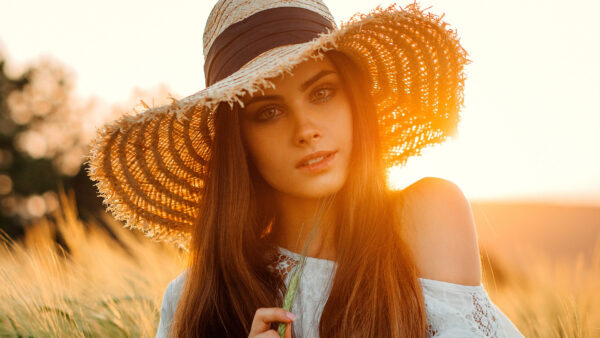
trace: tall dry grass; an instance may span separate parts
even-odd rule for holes
[[[119,222],[107,222],[116,238],[95,224],[83,224],[78,218],[72,195],[68,197],[61,193],[61,207],[54,222],[43,220],[28,228],[24,240],[16,243],[6,238],[0,245],[0,337],[154,337],[159,318],[162,295],[167,284],[184,269],[186,255],[170,246],[152,242],[135,232],[122,228]],[[528,269],[520,271],[507,265],[500,258],[482,248],[482,262],[484,270],[484,284],[492,300],[515,324],[526,337],[600,337],[600,246],[597,245],[591,261],[587,262],[581,257],[575,261],[553,261],[534,252],[524,252],[520,254]],[[59,233],[67,248],[55,244],[55,237]],[[504,250],[512,250],[510,243],[505,243]]]
[[[485,258],[490,256],[483,255],[484,271],[484,285],[494,303],[506,314],[526,337],[600,337],[600,246],[597,241],[591,257],[585,258],[582,253],[574,260],[553,260],[533,250],[519,250],[519,255],[527,267],[520,271],[513,269],[497,261],[493,264],[486,263]],[[510,243],[506,243],[505,250],[516,250]]]
[[[15,243],[5,239],[0,245],[0,337],[147,337],[154,336],[159,318],[162,293],[169,281],[182,271],[185,263],[185,256],[172,247],[152,242],[114,222],[108,222],[117,239],[99,226],[92,224],[85,225],[78,219],[73,197],[61,194],[61,207],[54,222],[42,221],[28,228],[23,242]],[[68,250],[56,245],[54,239],[57,231],[61,235]]]

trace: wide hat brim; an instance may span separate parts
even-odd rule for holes
[[[240,98],[248,94],[252,95],[274,85],[269,80],[292,70],[298,64],[311,58],[321,58],[326,51],[335,49],[348,55],[368,74],[370,92],[376,104],[384,159],[388,167],[405,164],[408,158],[420,154],[424,148],[444,141],[455,134],[463,101],[464,65],[468,63],[467,54],[460,45],[455,31],[449,29],[441,17],[421,11],[415,3],[404,8],[394,6],[384,9],[378,8],[368,14],[356,15],[338,29],[320,35],[309,42],[278,47],[263,53],[226,78],[194,94],[166,105],[127,115],[100,128],[91,146],[88,174],[93,180],[109,211],[119,220],[124,221],[126,227],[143,231],[145,235],[158,241],[172,242],[185,249],[189,248],[190,233],[198,213],[214,137],[213,113],[220,102],[241,103]]]

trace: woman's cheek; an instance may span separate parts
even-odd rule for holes
[[[252,146],[252,156],[257,167],[264,178],[268,180],[268,176],[272,176],[273,172],[279,170],[278,163],[276,161],[281,159],[277,146],[281,142],[276,142],[263,133],[262,135],[255,137]]]

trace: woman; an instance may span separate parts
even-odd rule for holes
[[[443,179],[425,178],[396,193],[386,187],[385,169],[419,153],[422,148],[442,141],[455,132],[462,95],[464,52],[455,36],[438,17],[423,14],[415,4],[402,10],[393,7],[355,18],[338,30],[322,1],[219,1],[212,10],[204,34],[206,89],[180,101],[120,120],[101,131],[90,160],[91,174],[115,215],[157,239],[175,242],[190,251],[189,268],[169,284],[165,292],[157,336],[200,337],[277,337],[278,323],[286,323],[285,337],[416,337],[521,336],[517,329],[491,302],[481,284],[481,272],[476,235],[469,204],[457,186]],[[290,313],[282,309],[294,269],[304,267]],[[303,266],[299,251],[306,252],[306,262]]]

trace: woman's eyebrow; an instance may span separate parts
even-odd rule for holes
[[[283,97],[279,95],[270,95],[266,96],[256,96],[251,98],[244,104],[246,107],[252,104],[253,103],[260,101],[266,101],[270,100],[277,101],[283,101]]]
[[[309,79],[302,83],[300,87],[299,86],[299,90],[303,92],[315,82],[319,80],[321,78],[329,74],[334,73],[336,73],[332,70],[323,70],[318,73]]]
[[[314,83],[323,77],[330,74],[331,74],[336,72],[332,70],[323,70],[318,73],[307,80],[300,85],[299,90],[303,92]],[[256,96],[251,98],[243,105],[248,106],[259,101],[266,101],[270,100],[277,101],[283,101],[283,97],[279,95],[270,95],[266,96]]]

